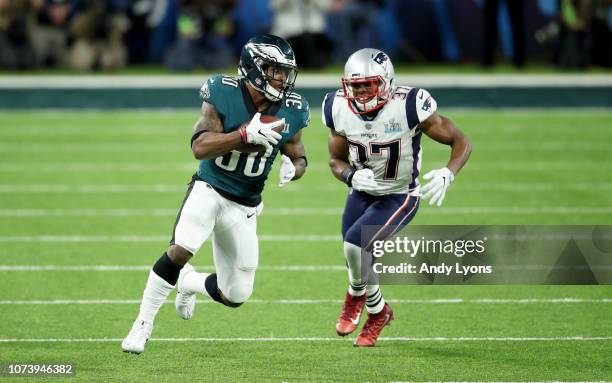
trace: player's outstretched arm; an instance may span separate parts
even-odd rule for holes
[[[295,170],[294,174],[291,178],[286,180],[283,184],[289,181],[296,180],[302,177],[306,170],[307,164],[304,145],[301,139],[302,135],[302,131],[299,131],[281,147],[281,153],[288,157]],[[286,179],[290,175],[288,172]],[[281,182],[284,180],[281,178]]]
[[[441,206],[448,188],[453,181],[455,176],[467,161],[471,152],[471,145],[469,141],[465,136],[450,120],[435,113],[419,125],[419,128],[427,135],[436,141],[451,146],[451,155],[446,167],[430,171],[422,177],[429,182],[421,188],[422,198],[429,201],[430,205],[437,204],[437,206]]]
[[[418,125],[419,129],[428,136],[437,142],[451,146],[451,152],[450,159],[446,167],[456,175],[468,160],[472,150],[472,146],[468,139],[459,128],[457,128],[451,120],[436,113],[435,113]]]
[[[228,133],[224,133],[223,124],[219,115],[214,106],[204,101],[201,110],[201,115],[194,127],[191,146],[195,158],[199,160],[206,159],[212,159],[225,154],[233,150],[236,150],[243,146],[243,141],[240,133],[236,131]]]

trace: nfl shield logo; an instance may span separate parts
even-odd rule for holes
[[[372,124],[370,123],[365,123],[365,129],[367,130],[371,130],[372,128]]]

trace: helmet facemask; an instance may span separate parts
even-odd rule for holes
[[[261,72],[263,80],[265,83],[263,87],[258,84],[254,85],[258,90],[262,91],[269,100],[275,102],[280,100],[287,94],[293,90],[297,76],[297,68],[293,66],[274,62],[268,62],[262,59],[256,59],[255,63]]]
[[[390,88],[381,75],[373,76],[353,78],[343,78],[342,80],[344,95],[348,102],[349,106],[354,113],[359,114],[366,114],[376,110],[383,106],[389,99]]]
[[[379,50],[371,48],[364,48],[355,52],[348,58],[344,68],[344,75],[342,79],[344,94],[350,108],[353,112],[360,115],[369,113],[377,110],[384,106],[387,101],[391,99],[394,91],[394,69],[390,59],[385,53]]]

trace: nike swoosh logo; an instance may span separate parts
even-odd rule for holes
[[[423,98],[423,93],[421,90],[419,99],[422,100]]]
[[[444,184],[446,184],[446,177],[445,176],[441,177],[443,178]]]
[[[249,213],[251,214],[247,214],[247,219],[251,218],[252,216],[256,214],[257,213]]]
[[[359,324],[360,316],[359,314],[355,319],[351,319],[351,321],[354,325],[358,325]]]

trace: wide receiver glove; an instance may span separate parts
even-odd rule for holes
[[[286,184],[292,180],[295,175],[296,169],[293,163],[289,157],[283,154],[281,155],[280,178],[279,187],[283,187]]]
[[[429,205],[432,205],[437,202],[437,206],[441,206],[444,199],[446,191],[454,179],[454,175],[452,171],[446,167],[434,170],[433,170],[424,175],[424,180],[430,180],[421,190],[422,198],[426,200],[430,198]]]
[[[372,170],[368,168],[357,170],[353,173],[350,184],[353,189],[364,192],[373,191],[379,188],[378,183],[374,179],[374,174]]]
[[[282,136],[277,132],[272,129],[285,124],[285,118],[269,123],[262,123],[260,120],[261,113],[257,112],[249,123],[244,129],[244,134],[246,139],[246,143],[257,145],[263,145],[267,149],[271,148],[271,145],[275,145]]]

